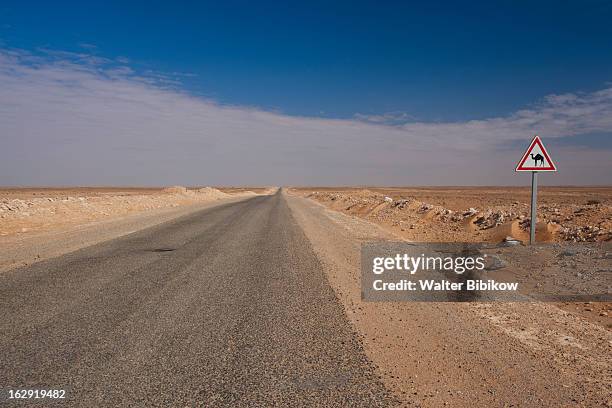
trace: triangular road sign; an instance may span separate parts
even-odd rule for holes
[[[516,167],[515,171],[527,171],[550,172],[554,172],[558,170],[550,157],[539,137],[536,134],[529,147]]]

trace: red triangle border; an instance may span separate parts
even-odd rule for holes
[[[529,147],[524,154],[518,165],[516,166],[515,171],[519,172],[522,171],[549,171],[553,172],[558,170],[557,169],[554,163],[549,156],[547,151],[541,141],[538,135],[536,135],[530,144]],[[523,166],[532,150],[537,143],[550,166],[547,167],[525,167]]]

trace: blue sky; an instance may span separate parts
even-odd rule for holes
[[[535,132],[553,149],[561,172],[550,181],[557,184],[609,184],[612,164],[612,3],[608,1],[554,2],[471,2],[467,3],[381,2],[116,2],[0,2],[0,135],[7,143],[0,155],[0,184],[327,184],[523,184],[510,170]],[[36,163],[30,173],[9,174],[15,161]],[[425,173],[427,157],[445,158],[445,164]],[[233,164],[236,173],[216,174],[213,166]],[[195,154],[202,160],[198,165],[176,162]],[[248,158],[237,162],[235,158],[255,152],[266,161]],[[483,159],[500,171],[481,172]],[[99,154],[82,160],[76,158],[93,149]],[[111,172],[104,166],[110,161],[119,163]],[[207,173],[207,180],[199,180],[193,173]]]
[[[196,75],[182,78],[183,85],[192,92],[229,104],[250,105],[297,115],[347,118],[357,114],[404,113],[417,120],[438,121],[477,119],[508,114],[548,94],[601,89],[612,77],[612,3],[608,1],[544,2],[449,2],[445,4],[432,2],[300,2],[104,2],[40,2],[34,6],[26,2],[5,2],[1,8],[2,29],[0,35],[9,46],[28,49],[42,47],[79,52],[79,44],[96,45],[95,53],[109,57],[127,56],[138,68],[166,72],[182,72]]]

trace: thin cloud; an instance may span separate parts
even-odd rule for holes
[[[353,116],[357,120],[370,123],[391,125],[395,125],[404,124],[408,122],[412,122],[417,121],[415,117],[405,112],[387,112],[380,115],[374,115],[362,114],[358,113]]]
[[[83,42],[79,43],[78,46],[82,48],[90,51],[94,51],[98,49],[97,45],[89,43]]]
[[[527,141],[536,132],[552,143],[557,137],[564,141],[553,153],[562,172],[549,178],[552,184],[608,184],[612,168],[609,150],[571,146],[567,141],[584,134],[610,134],[612,130],[612,87],[589,93],[551,95],[530,107],[507,116],[482,120],[445,123],[404,122],[402,114],[378,118],[357,117],[347,120],[289,116],[252,107],[228,106],[193,96],[181,90],[178,75],[137,71],[125,61],[112,60],[87,54],[48,50],[36,54],[19,50],[0,50],[0,185],[82,184],[149,185],[172,184],[414,184],[517,184],[525,181],[511,171],[522,152],[516,141]]]

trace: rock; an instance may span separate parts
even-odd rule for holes
[[[394,207],[399,209],[403,209],[409,204],[409,200],[405,199],[399,199],[401,200],[394,201],[392,205]]]
[[[496,255],[487,255],[486,258],[485,265],[485,269],[488,270],[496,270],[504,268],[507,266],[507,262],[505,261],[500,257]]]
[[[518,240],[511,236],[506,236],[503,241],[505,243],[510,246],[512,246],[522,244],[522,241]]]
[[[417,212],[422,214],[432,209],[433,207],[433,205],[425,203],[423,203],[419,208]]]
[[[489,229],[503,224],[507,221],[511,220],[517,217],[516,213],[509,211],[489,209],[483,213],[473,222],[481,229]]]
[[[474,208],[470,208],[464,212],[463,213],[462,215],[465,217],[467,217],[475,215],[475,214],[479,212]]]
[[[603,316],[604,317],[608,316],[608,313],[605,311],[601,311],[603,312],[600,312],[599,316]]]
[[[605,234],[600,234],[600,228],[598,227],[588,225],[586,226],[581,226],[565,228],[561,230],[560,234],[563,239],[567,241],[578,242],[593,242],[597,241],[600,236]]]
[[[571,257],[576,255],[577,253],[578,252],[574,249],[566,249],[557,255],[559,256],[557,257]]]
[[[386,202],[392,203],[393,201],[394,200],[390,197],[386,196],[384,198],[385,203]]]

